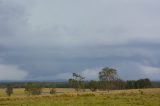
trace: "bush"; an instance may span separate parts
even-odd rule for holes
[[[6,93],[8,96],[12,96],[10,95],[13,94],[13,87],[9,86],[8,85],[6,89]]]
[[[50,90],[50,94],[55,94],[56,93],[56,89],[55,88],[51,88]]]
[[[32,88],[31,94],[34,95],[40,95],[42,93],[42,89],[40,88]]]
[[[31,82],[30,82],[26,84],[25,90],[26,94],[31,95],[40,95],[42,92],[42,88],[36,84]]]

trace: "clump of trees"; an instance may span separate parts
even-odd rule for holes
[[[126,81],[126,85],[125,85],[127,89],[133,89],[146,88],[150,88],[151,86],[151,81],[147,78],[143,79],[135,80],[130,80]]]
[[[76,73],[74,73],[73,72],[72,77],[74,77],[68,80],[70,87],[74,88],[77,92],[78,91],[87,87],[88,88],[92,91],[96,91],[98,89],[103,90],[107,90],[109,92],[110,89],[123,89],[124,87],[124,81],[120,79],[118,75],[116,70],[112,68],[106,67],[102,69],[99,73],[99,81],[94,81],[94,80],[87,82],[84,81],[84,77],[83,77],[80,75]]]

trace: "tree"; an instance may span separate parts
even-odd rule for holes
[[[12,96],[10,95],[13,94],[13,87],[12,87],[8,85],[6,89],[6,93],[8,96]]]
[[[89,82],[89,87],[92,92],[96,91],[98,87],[98,85],[97,81],[92,80],[92,81]]]
[[[72,73],[72,77],[74,77],[68,80],[69,85],[77,91],[82,90],[84,90],[85,85],[84,80],[85,78],[80,75],[76,73]]]
[[[109,93],[109,90],[113,87],[114,83],[118,78],[118,76],[116,70],[112,68],[106,67],[102,69],[103,70],[99,72],[100,87],[103,87],[100,89],[107,90]]]

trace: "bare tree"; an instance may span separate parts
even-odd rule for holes
[[[68,80],[69,81],[69,85],[75,89],[76,91],[83,90],[84,90],[84,80],[85,78],[80,75],[76,73],[72,73],[72,77],[74,77]]]

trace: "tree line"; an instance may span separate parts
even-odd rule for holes
[[[106,67],[102,69],[99,73],[99,80],[95,81],[97,80],[86,81],[84,80],[85,78],[80,75],[79,75],[75,73],[72,74],[72,79],[71,77],[68,81],[70,87],[75,89],[77,91],[83,91],[87,88],[88,88],[92,91],[100,90],[107,91],[109,92],[110,90],[121,89],[133,89],[146,88],[150,88],[151,86],[151,82],[148,78],[136,80],[131,80],[125,81],[120,78],[117,73],[117,70],[112,68]]]

